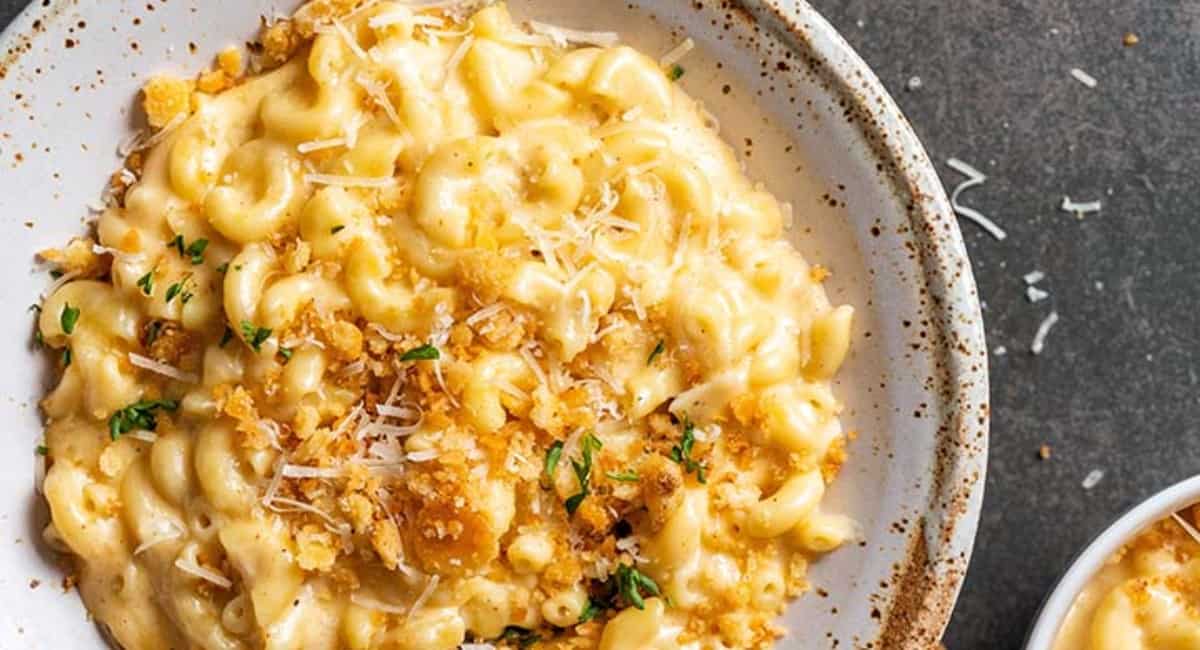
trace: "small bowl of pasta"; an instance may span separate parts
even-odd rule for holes
[[[0,212],[10,217],[4,268],[14,300],[33,307],[5,322],[15,372],[0,378],[13,428],[0,516],[28,523],[20,545],[0,545],[5,577],[32,588],[0,593],[15,630],[0,625],[2,647],[100,647],[229,650],[739,649],[875,643],[890,650],[927,649],[940,637],[967,566],[981,500],[987,445],[987,359],[975,286],[950,206],[922,147],[872,73],[805,3],[661,1],[596,9],[593,3],[465,0],[314,0],[283,7],[263,0],[223,4],[173,2],[31,7],[3,37],[10,45],[0,91],[22,102],[0,118],[13,168],[0,182]],[[37,588],[52,580],[79,594]]]
[[[1096,538],[1071,565],[1044,604],[1026,644],[1026,650],[1155,650],[1200,647],[1200,614],[1196,606],[1200,578],[1200,477],[1193,477],[1161,491],[1126,513]]]

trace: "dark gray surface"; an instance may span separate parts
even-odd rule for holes
[[[960,178],[942,164],[950,156],[969,161],[991,176],[986,184],[963,197],[1007,229],[1010,239],[999,243],[968,223],[963,228],[983,297],[990,347],[1006,346],[1008,354],[992,357],[992,442],[986,500],[973,562],[946,641],[950,649],[1019,647],[1041,599],[1078,550],[1118,514],[1155,491],[1200,469],[1198,362],[1200,268],[1197,182],[1200,152],[1200,0],[813,0],[871,65],[894,94],[952,187]],[[1078,200],[1103,199],[1103,212],[1080,221],[1056,208],[1065,193]],[[1027,352],[1038,324],[1054,308],[1062,317],[1040,358]],[[1035,305],[1025,300],[1022,274],[1043,269],[1051,298]],[[1076,66],[1099,78],[1099,87],[1088,89],[1068,74]],[[25,1],[0,0],[0,24],[7,24]],[[1107,472],[1096,488],[1086,492],[1079,484],[1094,467]],[[1123,48],[1121,38],[1129,30],[1142,37],[1138,47]],[[1042,443],[1054,448],[1050,461],[1036,458]],[[905,89],[912,76],[921,77],[921,89]]]
[[[1198,363],[1200,269],[1197,184],[1200,160],[1200,2],[1153,0],[813,0],[891,89],[951,187],[962,179],[943,165],[949,156],[969,161],[991,177],[985,185],[964,195],[963,202],[982,210],[1007,230],[1010,238],[1000,243],[966,222],[963,229],[983,299],[990,347],[1007,346],[1007,356],[993,356],[991,450],[984,510],[967,582],[945,641],[950,649],[1019,647],[1043,596],[1080,549],[1118,514],[1162,487],[1200,471]],[[1065,193],[1077,200],[1103,199],[1103,211],[1081,221],[1055,208]],[[1038,322],[1054,308],[1062,317],[1040,358],[1028,353]],[[1022,274],[1043,269],[1051,298],[1035,305],[1025,300]],[[1099,87],[1090,90],[1068,74],[1076,66],[1098,78]],[[1096,488],[1086,492],[1079,484],[1094,467],[1107,472]],[[1139,34],[1142,43],[1130,49],[1121,44],[1127,30]],[[1050,461],[1037,460],[1037,450],[1044,442],[1054,449]],[[924,82],[919,90],[906,89],[914,74]]]

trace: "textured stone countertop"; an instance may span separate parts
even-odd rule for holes
[[[1193,225],[1200,210],[1200,1],[1120,0],[812,0],[865,58],[895,95],[951,187],[962,179],[943,163],[956,156],[988,174],[988,183],[964,195],[963,202],[987,214],[1010,234],[1002,243],[968,222],[962,226],[985,304],[986,324],[992,355],[992,440],[985,504],[971,568],[945,642],[950,649],[1018,649],[1043,597],[1077,552],[1115,516],[1162,487],[1200,471],[1200,357],[1200,228]],[[1057,208],[1065,194],[1078,201],[1101,200],[1104,209],[1081,220]],[[1039,357],[1028,351],[1038,325],[1053,310],[1061,317]],[[1022,276],[1037,269],[1046,274],[1038,286],[1051,295],[1035,304],[1028,301]],[[0,24],[7,24],[26,0],[0,0]],[[1070,75],[1077,67],[1099,80],[1091,89]],[[1090,491],[1080,485],[1095,468],[1105,475]],[[1138,34],[1138,46],[1122,45],[1127,32]],[[1051,458],[1039,460],[1041,445],[1049,445]]]
[[[989,216],[1010,235],[1001,243],[966,221],[961,224],[983,300],[991,357],[992,414],[990,459],[984,509],[969,574],[945,641],[949,649],[1019,649],[1041,601],[1077,552],[1118,515],[1157,490],[1200,471],[1200,333],[1200,229],[1194,226],[1200,206],[1196,188],[1200,157],[1200,2],[1140,0],[887,0],[812,0],[874,69],[896,98],[952,188],[962,178],[943,164],[951,156],[969,162],[989,176],[987,183],[964,194],[962,201]],[[1057,208],[1065,195],[1077,201],[1102,200],[1103,210],[1079,220]],[[1053,310],[1061,317],[1039,357],[1028,351],[1038,325]],[[1046,274],[1038,286],[1051,295],[1034,305],[1026,297],[1022,276],[1037,269]],[[1099,82],[1091,89],[1071,76],[1072,67],[1086,71]],[[1091,491],[1080,486],[1094,468],[1105,474]],[[1123,37],[1132,31],[1141,41],[1134,47],[1123,46]],[[1051,458],[1039,460],[1041,445],[1050,446]]]

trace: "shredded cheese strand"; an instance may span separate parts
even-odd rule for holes
[[[973,187],[981,185],[986,181],[987,177],[972,166],[958,159],[952,158],[947,161],[947,165],[956,171],[968,177],[967,179],[953,190],[950,200],[953,210],[960,216],[968,219],[983,228],[991,235],[998,240],[1003,241],[1007,236],[1006,232],[980,212],[959,203],[959,198],[963,192]]]

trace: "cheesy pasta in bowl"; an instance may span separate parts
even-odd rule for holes
[[[1200,586],[1200,509],[1193,504],[1200,493],[1200,479],[1194,478],[1160,492],[1118,520],[1078,558],[1047,601],[1026,645],[1029,650],[1170,650],[1200,647],[1200,609],[1197,605]]]
[[[830,386],[850,347],[853,308],[830,303],[822,285],[829,271],[809,263],[782,237],[789,215],[774,197],[746,178],[702,109],[675,84],[683,69],[620,44],[616,35],[516,23],[502,4],[475,10],[319,0],[264,26],[254,73],[245,73],[238,50],[223,51],[216,68],[194,80],[159,75],[145,86],[143,106],[153,133],[136,143],[90,236],[40,254],[61,276],[39,307],[38,338],[58,359],[60,379],[44,400],[46,541],[73,556],[82,600],[113,641],[123,648],[381,648],[447,650],[462,647],[639,648],[765,648],[783,634],[773,619],[806,588],[808,562],[860,536],[854,521],[821,503],[845,458],[840,402]]]
[[[265,0],[223,4],[116,2],[32,5],[6,31],[0,90],[17,100],[0,117],[6,275],[0,293],[22,308],[5,321],[12,372],[0,375],[10,468],[0,474],[0,513],[16,543],[0,545],[0,572],[15,588],[0,590],[0,647],[105,647],[145,648],[685,648],[930,647],[941,634],[970,556],[987,450],[986,355],[974,285],[950,208],[921,145],[871,72],[806,3],[653,1],[609,6],[539,1],[322,0],[279,9]]]

